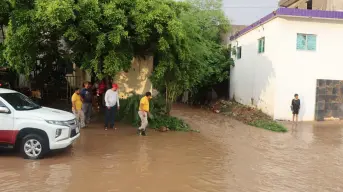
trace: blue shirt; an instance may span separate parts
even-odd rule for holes
[[[84,102],[87,103],[92,103],[92,92],[88,89],[84,88],[82,89],[80,94],[83,99]]]

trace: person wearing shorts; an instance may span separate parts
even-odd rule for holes
[[[294,97],[294,99],[292,99],[291,106],[293,117],[293,123],[295,120],[297,124],[298,120],[298,116],[300,109],[300,100],[298,94],[295,94]]]

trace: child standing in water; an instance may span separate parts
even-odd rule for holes
[[[300,108],[300,100],[298,94],[295,94],[294,97],[294,99],[292,99],[291,106],[292,111],[293,115],[293,123],[296,118],[296,124],[298,121],[298,116]]]

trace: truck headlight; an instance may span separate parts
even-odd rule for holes
[[[46,120],[47,123],[55,125],[68,126],[67,122],[63,121],[56,121],[50,120]]]
[[[62,129],[56,129],[55,139],[56,138],[58,138],[62,133]]]

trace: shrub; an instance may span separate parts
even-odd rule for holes
[[[191,131],[191,130],[188,124],[187,124],[182,120],[175,117],[165,115],[161,115],[157,117],[150,119],[150,121],[149,126],[154,129],[158,129],[161,127],[166,127],[170,129],[170,130],[179,131]]]
[[[150,112],[153,117],[149,119],[149,127],[154,129],[158,129],[161,127],[166,127],[171,130],[180,131],[190,131],[189,125],[182,120],[175,117],[170,116],[166,115],[166,105],[164,97],[159,95],[153,98],[150,102]],[[116,120],[125,122],[131,124],[136,127],[140,125],[140,119],[138,113],[140,99],[144,96],[141,95],[134,94],[126,99],[120,99],[120,109],[118,113],[116,113]]]
[[[277,132],[287,132],[287,128],[281,124],[275,121],[271,120],[256,120],[248,124],[259,128],[261,128]]]
[[[226,115],[230,116],[246,124],[260,128],[277,132],[286,132],[288,131],[285,126],[273,120],[273,118],[268,115],[264,113],[259,109],[243,105],[238,103],[234,101],[228,101],[220,100],[222,101],[216,103],[213,107],[213,109],[217,109],[222,113]]]
[[[138,112],[140,97],[139,95],[133,95],[125,99],[120,99],[120,109],[116,114],[116,120],[119,121],[125,121],[123,122],[134,124],[132,125],[136,126],[139,124],[140,120],[137,112]]]

